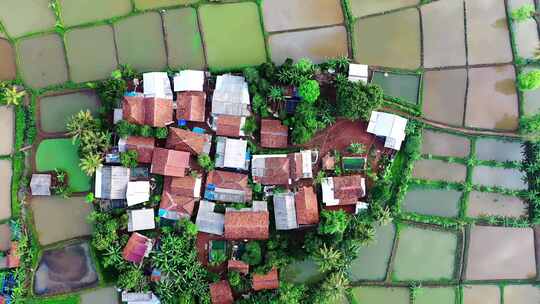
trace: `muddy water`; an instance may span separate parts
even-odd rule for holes
[[[509,130],[515,130],[518,126],[518,103],[515,85],[515,76],[514,67],[510,65],[506,66],[475,68],[469,70],[469,87],[467,100],[466,121],[465,119],[466,126],[471,127],[488,129]]]
[[[540,303],[540,287],[531,285],[509,285],[504,288],[504,303],[517,304]]]
[[[118,298],[118,293],[117,289],[112,287],[103,288],[88,292],[86,292],[81,294],[80,303],[83,304],[98,304],[96,303],[105,304],[115,304],[119,303]]]
[[[274,34],[269,37],[269,46],[272,59],[276,64],[282,64],[287,58],[291,58],[297,60],[305,57],[310,58],[313,62],[318,63],[325,61],[329,58],[348,55],[347,40],[347,34],[346,29],[342,26],[335,26],[337,27],[324,28],[312,30],[300,31],[286,33]]]
[[[469,156],[470,150],[470,142],[467,137],[459,136],[443,132],[438,132],[430,130],[424,130],[423,134],[422,147],[421,153],[441,156],[458,157],[465,158]]]
[[[297,283],[306,283],[306,284],[319,282],[323,278],[323,274],[319,272],[319,268],[317,264],[311,259],[307,259],[299,262],[295,262],[288,266],[283,270],[281,274],[284,279],[288,282]]]
[[[418,5],[418,0],[350,0],[351,8],[354,16],[360,17],[378,13],[380,13],[408,6]]]
[[[482,215],[500,216],[509,217],[519,217],[527,215],[527,204],[517,197],[509,196],[496,193],[491,193],[472,191],[470,194],[467,209],[467,216],[474,217],[478,217]]]
[[[96,94],[92,91],[87,90],[68,94],[40,98],[40,122],[42,131],[51,133],[56,132],[66,132],[66,125],[70,118],[81,110],[90,110],[93,114],[97,114],[99,106],[99,100]]]
[[[200,69],[204,68],[205,62],[201,36],[198,29],[198,25],[197,16],[195,10],[191,8],[184,8],[186,9],[170,10],[164,14],[164,24],[167,41],[169,66],[176,68],[185,68]]]
[[[425,280],[429,280],[450,279],[454,278],[454,264],[457,246],[457,237],[455,233],[423,229],[409,226],[405,226],[400,232],[394,267],[393,275],[399,281],[410,280],[418,281]]]
[[[500,291],[498,286],[494,285],[472,285],[468,286],[463,286],[463,304],[500,304]]]
[[[456,66],[461,66],[466,65],[464,12],[463,1],[437,1],[421,7],[423,32],[424,54],[424,66],[428,68],[433,67]],[[451,24],[451,28],[447,27]]]
[[[0,227],[0,252],[6,251],[10,249],[11,243],[11,232],[9,224],[1,224]]]
[[[12,169],[10,160],[0,160],[0,220],[5,220],[11,218],[11,185]]]
[[[11,80],[15,79],[16,75],[15,53],[11,44],[6,40],[0,38],[0,58],[3,58],[0,61],[0,81],[7,80]]]
[[[450,125],[459,126],[463,124],[467,78],[467,71],[463,69],[457,69],[455,70],[427,71],[424,75],[424,80],[423,111],[426,118],[438,122]]]
[[[8,155],[13,152],[14,136],[15,124],[13,108],[6,106],[0,106],[0,122],[2,122],[2,127],[0,130],[0,139],[1,137],[0,146],[0,155]]]
[[[311,0],[308,6],[303,0],[274,0],[263,2],[263,12],[265,27],[267,32],[281,31],[305,28],[325,26],[339,24],[343,23],[343,15],[341,7],[341,2],[338,0]]]
[[[515,34],[516,46],[519,56],[523,58],[534,58],[538,46],[539,40],[538,29],[538,25],[535,20],[531,19],[523,22],[515,23]]]
[[[26,84],[36,88],[40,88],[51,85],[65,83],[68,79],[68,75],[63,43],[60,37],[54,33],[49,35],[41,36],[25,39],[18,42],[17,50],[21,61],[19,67],[22,74],[22,77]]]
[[[416,105],[418,102],[420,76],[413,74],[402,74],[392,73],[374,72],[372,78],[372,82],[377,84],[381,86],[384,92],[384,94],[390,96],[398,98],[412,104]]]
[[[34,197],[31,201],[31,207],[33,212],[34,220],[38,234],[39,240],[42,245],[46,245],[65,240],[77,237],[89,235],[91,232],[91,228],[86,219],[92,210],[91,206],[85,202],[84,197],[74,197],[66,199],[56,196],[50,197]]]
[[[116,16],[128,15],[131,12],[132,6],[129,0],[117,0],[113,1],[107,0],[82,0],[76,1],[64,0],[60,0],[62,11],[62,15],[65,26],[73,26],[99,20],[109,19]]]
[[[407,194],[402,204],[402,210],[409,212],[413,212],[428,215],[433,215],[447,217],[457,217],[459,213],[459,203],[462,193],[458,191],[452,190],[426,189],[412,189]]]
[[[352,289],[352,294],[357,303],[365,303],[367,304],[376,303],[409,304],[409,292],[408,288],[392,288],[369,286],[363,287],[356,287]]]
[[[527,189],[527,183],[522,180],[522,177],[525,175],[518,169],[511,169],[499,168],[484,166],[478,166],[474,168],[472,178],[473,183],[476,184],[488,186],[497,186],[513,190],[522,190]]]
[[[184,5],[198,2],[200,0],[134,0],[135,7],[140,10],[150,9],[154,8],[171,6],[178,5]]]
[[[67,55],[70,71],[71,80],[76,83],[104,79],[111,75],[110,74],[117,66],[117,61],[114,40],[114,33],[112,27],[108,25],[86,28],[68,31],[65,36],[66,41]],[[94,47],[99,44],[98,48]]]
[[[468,243],[468,251],[466,271],[466,280],[488,280],[511,279],[528,279],[536,277],[535,251],[533,230],[530,228],[511,228],[479,226],[473,226],[470,232]]]
[[[540,112],[540,89],[536,89],[536,90],[524,92],[524,105],[523,110],[526,115],[533,115],[539,112]],[[523,73],[524,71],[526,73],[536,69],[538,68],[534,66],[528,66],[523,69]]]
[[[354,27],[354,44],[356,51],[355,60],[361,63],[388,67],[417,69],[420,65],[420,43],[421,45],[420,31],[419,12],[415,9],[408,9],[402,11],[358,20]]]
[[[158,13],[146,13],[146,14],[130,17],[121,21],[114,25],[118,54],[118,61],[122,64],[129,64],[134,68],[141,71],[159,70],[163,70],[167,67],[167,62],[161,17]]]
[[[476,142],[476,155],[478,159],[483,160],[493,160],[501,162],[508,161],[522,161],[522,153],[523,149],[520,142],[514,141],[507,141],[499,140],[491,138],[478,138]]]
[[[414,302],[416,304],[456,304],[456,290],[451,287],[440,287],[438,288],[422,288],[418,294]]]
[[[243,3],[238,3],[218,5],[202,5],[199,9],[199,14],[206,48],[207,62],[211,68],[222,69],[226,68],[260,64],[266,61],[266,55],[264,38],[260,24],[260,19],[256,3],[245,2]],[[242,15],[242,19],[237,17]]]
[[[386,278],[386,274],[394,242],[396,229],[393,223],[385,226],[378,226],[376,229],[376,241],[368,246],[364,246],[359,249],[357,258],[352,261],[350,269],[351,277],[351,281],[368,280],[373,280],[382,281]]]
[[[38,0],[2,0],[0,3],[0,20],[4,25],[8,33],[13,37],[18,37],[26,33],[43,31],[54,28],[56,20],[52,11],[48,6],[50,1]]]
[[[444,161],[438,160],[423,160],[425,159],[416,161],[413,172],[413,177],[422,179],[435,180],[439,180],[451,182],[464,182],[466,175],[466,168],[463,164],[455,163],[449,163]]]

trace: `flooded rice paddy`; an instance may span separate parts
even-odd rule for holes
[[[404,304],[409,304],[409,288],[388,287],[362,286],[364,287],[353,287],[352,292],[353,296],[357,303],[364,303],[368,304],[375,303],[381,303]]]
[[[47,30],[54,28],[56,20],[52,11],[49,7],[49,1],[23,0],[2,0],[0,3],[0,20],[5,27],[9,35],[13,37],[18,37],[29,33]]]
[[[423,98],[423,111],[426,118],[434,121],[456,126],[461,126],[463,123],[467,85],[467,71],[464,69],[455,69],[453,70],[427,71],[424,73]]]
[[[394,224],[387,224],[389,225],[376,227],[376,238],[375,242],[367,246],[363,246],[359,249],[357,258],[351,262],[350,275],[352,281],[371,280],[381,281],[385,280],[395,239],[396,230]]]
[[[409,6],[417,5],[419,0],[351,0],[350,2],[353,15],[359,17],[385,12]]]
[[[448,217],[457,217],[459,214],[462,192],[451,190],[429,189],[416,188],[408,191],[402,204],[402,210],[408,212],[412,212],[426,215],[430,215]]]
[[[472,191],[469,195],[469,198],[467,208],[467,216],[471,217],[490,216],[513,217],[521,217],[527,215],[527,205],[524,201],[517,197],[493,193]]]
[[[463,287],[463,304],[500,304],[500,291],[498,285],[470,285]]]
[[[468,245],[467,261],[465,273],[465,279],[470,280],[489,280],[512,279],[530,279],[536,277],[535,249],[534,244],[534,234],[532,228],[512,228],[480,226],[474,226],[470,229]]]
[[[487,186],[496,186],[513,190],[523,190],[527,189],[527,182],[523,181],[524,173],[518,169],[510,169],[493,167],[483,166],[478,166],[473,169],[472,180],[474,184],[482,185]]]
[[[152,9],[153,8],[172,6],[179,5],[185,5],[198,2],[200,0],[133,0],[134,3],[136,8],[140,10]]]
[[[2,159],[0,162],[0,220],[5,220],[11,218],[11,188],[12,166],[10,160]]]
[[[182,68],[203,69],[205,65],[205,61],[201,35],[199,34],[197,16],[195,9],[189,8],[182,8],[184,9],[169,10],[164,13],[163,18],[165,33],[167,41],[168,55],[168,63],[170,67],[177,68]]]
[[[66,26],[72,26],[111,18],[117,16],[121,16],[129,14],[132,10],[132,6],[129,0],[116,0],[112,1],[108,0],[80,0],[76,1],[68,0],[60,0],[63,21]]]
[[[463,136],[460,136],[448,133],[429,130],[424,130],[423,135],[421,153],[424,154],[429,154],[439,156],[456,157],[465,158],[469,156],[470,152],[470,142],[468,138]]]
[[[2,127],[0,130],[0,139],[1,137],[0,146],[0,155],[10,155],[13,151],[14,140],[15,122],[15,117],[14,112],[12,107],[4,106],[0,106],[0,122],[2,122]]]
[[[414,302],[416,304],[456,304],[456,289],[452,287],[440,287],[430,288],[424,287],[418,294]]]
[[[348,56],[347,37],[347,32],[344,26],[337,26],[310,30],[290,32],[275,34],[271,35],[268,39],[269,47],[272,60],[277,64],[282,64],[288,57],[297,60],[304,58],[309,58],[315,63],[321,63],[331,58],[342,56]]]
[[[16,72],[15,53],[12,45],[8,41],[4,39],[0,39],[0,58],[3,58],[0,61],[0,81],[9,80],[13,80],[16,76]]]
[[[438,180],[450,182],[464,182],[465,180],[467,168],[463,164],[457,163],[451,163],[440,160],[432,159],[422,159],[415,162],[413,173],[413,177],[422,179],[433,180]]]
[[[504,303],[517,304],[540,303],[540,286],[526,285],[509,285],[504,288]]]
[[[416,74],[389,73],[377,71],[372,74],[372,82],[380,85],[383,90],[385,95],[400,99],[410,104],[416,105],[418,103],[418,99],[420,82],[420,75]]]
[[[306,28],[319,27],[340,24],[344,22],[341,6],[340,0],[311,0],[307,6],[304,0],[273,0],[271,1],[264,1],[262,7],[265,29],[269,32],[282,31]]]
[[[517,141],[506,141],[498,139],[490,138],[478,138],[476,141],[476,157],[481,160],[492,160],[500,162],[510,161],[514,161],[518,162],[522,160],[522,151],[523,153],[522,143]]]

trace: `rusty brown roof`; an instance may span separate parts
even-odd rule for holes
[[[142,262],[144,258],[146,252],[151,244],[151,239],[139,233],[134,232],[130,237],[126,245],[123,250],[123,256],[125,260],[138,264]]]
[[[279,287],[279,281],[278,270],[275,268],[268,273],[263,275],[259,274],[253,274],[252,285],[253,289],[256,291],[268,289],[278,289]]]
[[[181,92],[177,93],[177,107],[176,116],[178,120],[194,121],[199,122],[205,122],[205,116],[206,92],[196,92],[188,91],[186,92]]]
[[[141,125],[149,125],[153,127],[164,127],[172,122],[173,122],[173,107],[172,100],[157,98],[129,97],[130,96],[125,96],[123,102],[123,118],[128,122]]]
[[[127,149],[129,150],[133,150],[137,151],[138,155],[138,162],[143,163],[152,163],[152,157],[155,146],[155,138],[151,137],[129,136],[126,141]]]
[[[265,159],[264,176],[260,177],[254,177],[254,179],[264,185],[288,185],[290,177],[289,158],[287,157],[269,157]]]
[[[234,240],[238,239],[259,240],[265,240],[269,238],[269,215],[268,211],[228,211],[225,214],[224,235],[226,239]]]
[[[312,186],[307,187],[301,187],[295,194],[296,215],[297,219],[297,223],[300,225],[306,225],[317,224],[319,221],[319,216],[317,196]]]
[[[191,217],[193,213],[197,199],[190,196],[176,195],[171,193],[167,191],[163,191],[159,209],[161,209],[178,213],[180,216]]]
[[[143,101],[144,101],[144,97],[131,97],[128,96],[124,97],[122,106],[123,110],[123,119],[131,123],[142,125],[145,124],[145,109]]]
[[[286,126],[282,125],[281,121],[272,119],[261,119],[261,128],[260,132],[261,138],[261,146],[269,148],[286,148],[288,145],[288,129]]]
[[[216,135],[220,136],[224,136],[239,137],[242,126],[242,117],[238,116],[220,115],[217,119]]]
[[[252,190],[248,184],[248,175],[239,173],[217,170],[213,170],[208,174],[206,182],[207,185],[212,184],[218,188],[239,190],[240,191],[245,191],[246,195],[246,201],[251,201],[252,194]]]
[[[365,197],[365,190],[362,186],[362,176],[358,175],[352,175],[350,176],[345,176],[333,177],[334,189],[334,197],[339,199],[339,205],[348,204],[356,204],[359,198]]]
[[[243,274],[248,274],[249,272],[249,264],[246,263],[240,260],[229,260],[227,266],[228,271],[236,271]]]
[[[164,177],[164,190],[174,195],[177,195],[190,197],[194,197],[194,189],[196,185],[197,178],[188,175],[183,177]]]
[[[223,280],[216,283],[214,283],[210,284],[210,291],[211,299],[213,304],[232,304],[234,300],[233,297],[231,288],[227,280]]]
[[[155,148],[153,155],[151,169],[151,173],[158,174],[166,176],[181,177],[185,176],[186,172],[189,167],[190,155],[188,152],[171,150],[160,148]]]
[[[211,144],[211,135],[207,134],[201,134],[197,133],[187,130],[176,128],[170,127],[166,143],[166,148],[181,151],[186,151],[196,155],[203,154],[205,146]]]

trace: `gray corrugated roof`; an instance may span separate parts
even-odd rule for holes
[[[298,228],[296,217],[296,212],[295,205],[294,194],[289,192],[290,193],[285,193],[275,194],[273,198],[274,206],[274,212],[276,225],[276,229],[281,230],[287,230],[294,229]]]

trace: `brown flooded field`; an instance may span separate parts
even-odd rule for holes
[[[310,58],[313,62],[318,63],[325,61],[329,58],[348,55],[347,38],[347,33],[345,27],[341,26],[325,28],[311,30],[282,33],[271,35],[268,39],[271,57],[276,64],[282,64],[287,58],[291,58],[297,60],[305,57]]]
[[[423,32],[424,54],[424,67],[428,68],[433,67],[456,66],[462,66],[466,64],[465,40],[464,6],[462,1],[440,1],[421,6]],[[444,38],[443,40],[440,33],[444,33]],[[452,25],[450,29],[447,25]]]
[[[451,163],[433,159],[429,160],[423,159],[416,161],[413,172],[413,177],[422,179],[435,180],[439,180],[451,182],[464,182],[466,175],[466,168],[464,165],[457,163]]]
[[[0,138],[2,139],[0,142],[0,155],[8,155],[13,152],[14,136],[15,125],[13,108],[6,106],[0,106],[0,122],[2,122],[2,127],[0,130]]]
[[[3,58],[0,61],[0,81],[8,80],[12,80],[16,78],[16,73],[15,54],[12,45],[8,41],[4,39],[0,39],[0,58]]]
[[[509,169],[492,167],[484,166],[478,166],[473,169],[472,182],[476,184],[487,186],[497,186],[513,190],[522,190],[527,189],[527,183],[521,179],[525,174],[518,169]]]
[[[500,304],[500,291],[498,286],[494,285],[470,285],[463,287],[463,304]]]
[[[527,204],[517,197],[509,196],[496,193],[492,193],[473,191],[470,194],[467,209],[467,216],[472,217],[478,217],[484,215],[491,216],[514,217],[527,216]]]
[[[23,0],[2,0],[0,3],[0,19],[9,34],[13,37],[18,37],[24,34],[46,30],[54,28],[55,22],[55,17],[52,11],[49,7],[49,1]]]
[[[504,289],[504,303],[517,304],[540,303],[540,287],[531,285],[507,285]]]
[[[513,141],[507,141],[491,138],[478,138],[476,141],[476,155],[478,159],[483,160],[492,160],[501,162],[510,161],[522,161],[522,152],[523,150],[521,142]]]
[[[535,249],[534,244],[534,234],[532,228],[512,228],[480,226],[473,226],[470,231],[468,243],[467,264],[465,272],[465,279],[470,280],[490,280],[513,279],[530,279],[536,277]]]
[[[273,0],[271,1],[264,1],[262,7],[265,28],[267,32],[282,31],[305,28],[318,27],[339,24],[343,23],[343,15],[341,7],[341,2],[338,0],[311,0],[307,6],[305,0]]]
[[[12,169],[10,160],[0,160],[0,221],[8,219],[11,217],[11,185]]]
[[[414,69],[420,67],[420,55],[421,43],[419,13],[417,9],[409,9],[388,14],[361,19],[357,21],[354,27],[354,34],[355,60],[364,64],[389,67]]]
[[[515,73],[513,65],[507,65],[503,66],[475,68],[469,69],[469,84],[465,124],[469,127],[488,129],[507,130],[516,130],[518,126],[518,103],[515,84]]]
[[[424,154],[429,154],[441,156],[458,157],[466,158],[470,152],[470,142],[468,138],[447,133],[443,132],[438,132],[430,130],[424,130],[423,135],[422,148],[421,152]]]
[[[5,223],[7,224],[1,224],[0,227],[0,251],[6,251],[10,249],[11,243],[11,232],[9,224]]]
[[[402,204],[402,210],[409,212],[413,212],[426,215],[431,215],[447,217],[457,217],[459,214],[459,204],[462,192],[453,190],[431,189],[425,189],[419,188],[417,189],[413,189],[408,191]]]
[[[467,84],[467,71],[464,69],[458,69],[454,70],[426,71],[424,75],[424,84],[423,111],[426,118],[438,122],[450,125],[459,126],[463,125],[463,120],[465,104],[465,99]]]
[[[401,8],[408,6],[418,5],[418,0],[350,0],[352,12],[354,16],[359,17],[380,13]]]

